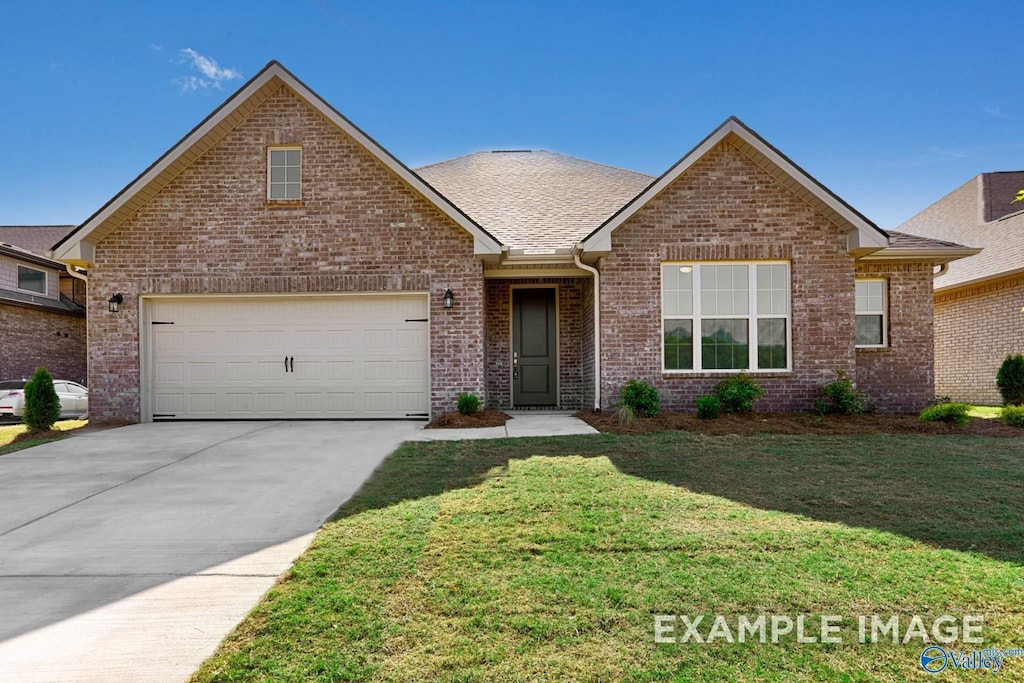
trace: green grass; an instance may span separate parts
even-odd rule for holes
[[[709,436],[669,432],[644,436],[607,435],[543,439],[407,444],[385,461],[366,487],[325,526],[309,549],[195,676],[194,681],[899,681],[926,676],[918,664],[922,644],[857,643],[856,616],[983,615],[985,646],[1024,647],[1024,440],[969,437],[883,437]],[[653,615],[753,617],[763,614],[842,616],[843,645],[801,644],[788,635],[778,643],[655,644]],[[1000,674],[1008,681],[1024,676],[1024,660],[1007,660]],[[946,671],[947,679],[971,677]]]
[[[972,405],[968,413],[971,417],[975,417],[988,419],[995,418],[999,418],[1001,413],[1001,407],[988,406]]]
[[[12,425],[0,426],[0,455],[2,455],[52,441],[59,440],[60,437],[51,436],[38,439],[25,440],[12,444],[13,438],[27,431],[27,426],[23,424],[14,424]],[[88,421],[80,420],[65,420],[57,422],[54,426],[54,431],[70,431],[85,426]]]

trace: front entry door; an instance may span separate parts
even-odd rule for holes
[[[512,290],[513,342],[513,406],[556,406],[557,400],[556,290],[552,288],[523,288]]]

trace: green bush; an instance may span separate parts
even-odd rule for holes
[[[459,396],[457,402],[457,408],[459,413],[469,416],[476,414],[480,409],[480,400],[475,394],[463,392]]]
[[[48,431],[61,416],[61,405],[53,384],[52,376],[45,368],[40,367],[24,388],[24,421],[31,432]]]
[[[959,403],[943,403],[926,408],[921,413],[919,418],[923,421],[938,421],[954,423],[963,426],[969,423],[970,418],[968,414],[970,408],[967,404]]]
[[[645,382],[633,379],[620,389],[620,406],[625,406],[631,410],[634,415],[641,417],[656,417],[660,407],[660,399],[657,389]]]
[[[697,414],[701,419],[708,420],[714,419],[718,417],[721,409],[721,401],[717,396],[711,395],[697,397],[696,404]]]
[[[840,414],[845,415],[860,414],[866,412],[873,412],[874,407],[865,394],[858,392],[852,379],[848,377],[844,370],[837,370],[837,378],[819,388],[819,392],[825,399],[815,402],[815,410],[820,414]]]
[[[1009,426],[1024,427],[1024,406],[1007,406],[1002,409],[1000,418],[1003,423]]]
[[[727,413],[743,413],[753,411],[754,401],[765,396],[765,389],[743,372],[718,383],[713,389],[713,395],[720,400],[721,408]]]
[[[1005,405],[1013,406],[1024,405],[1024,355],[1018,354],[1016,355],[1008,355],[1002,364],[997,374],[997,384]]]

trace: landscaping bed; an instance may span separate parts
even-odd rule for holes
[[[487,409],[482,409],[471,415],[466,415],[457,411],[447,413],[430,422],[425,428],[430,429],[453,428],[482,428],[503,426],[510,417],[502,411]]]
[[[740,435],[763,433],[798,435],[805,434],[836,435],[899,434],[937,435],[963,434],[998,437],[1024,437],[1024,429],[1005,425],[996,419],[973,419],[964,427],[944,422],[924,422],[916,415],[874,413],[854,415],[820,415],[808,413],[765,413],[723,414],[713,420],[702,420],[694,414],[662,412],[652,418],[636,417],[628,421],[622,420],[616,412],[581,411],[576,415],[601,432],[624,434],[647,434],[661,431],[680,430],[711,435],[735,434]]]

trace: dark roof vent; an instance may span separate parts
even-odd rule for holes
[[[529,149],[515,149],[511,150],[492,150],[492,153],[530,153],[533,151]]]

